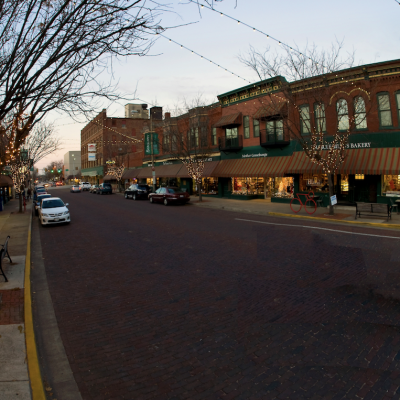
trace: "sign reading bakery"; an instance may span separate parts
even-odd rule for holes
[[[96,144],[88,144],[88,152],[96,152]]]

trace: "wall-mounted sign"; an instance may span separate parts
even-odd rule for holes
[[[242,158],[255,158],[262,157],[266,157],[269,155],[266,153],[259,153],[255,154],[242,154]]]
[[[96,161],[96,153],[88,153],[88,161]]]
[[[370,148],[371,146],[371,142],[364,142],[362,143],[349,143],[346,145],[346,149],[353,149],[366,148]],[[322,145],[321,148],[323,150],[328,150],[332,148],[339,149],[339,144],[334,145],[330,144],[325,144],[327,145]]]
[[[108,165],[111,165],[115,164],[115,161],[113,160],[110,160],[106,161],[107,166]]]
[[[96,152],[96,144],[88,144],[88,152]]]

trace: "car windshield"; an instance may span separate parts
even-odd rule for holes
[[[60,199],[55,199],[53,200],[48,200],[44,202],[42,202],[42,208],[44,209],[53,208],[64,207],[64,204],[62,200]]]
[[[180,189],[176,188],[168,188],[168,192],[171,193],[183,193]]]
[[[138,189],[143,190],[147,190],[147,186],[139,185],[138,184]]]

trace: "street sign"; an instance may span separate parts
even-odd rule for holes
[[[330,197],[331,201],[331,205],[333,206],[333,205],[337,204],[337,198],[335,194],[334,196],[332,196]]]
[[[65,169],[65,171],[69,171],[69,169]]]

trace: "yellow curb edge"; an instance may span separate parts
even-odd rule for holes
[[[396,229],[400,229],[400,225],[398,224],[385,224],[381,223],[363,222],[359,221],[337,220],[332,220],[325,218],[306,216],[300,215],[296,215],[274,212],[268,212],[268,215],[273,216],[280,216],[285,217],[305,219],[312,220],[317,220],[327,222],[332,222],[349,224],[379,227]]]
[[[25,266],[24,289],[24,307],[25,329],[25,335],[27,359],[30,383],[33,400],[46,400],[38,358],[33,323],[31,288],[30,274],[31,270],[31,236],[32,214],[31,214],[28,232],[28,240]]]

